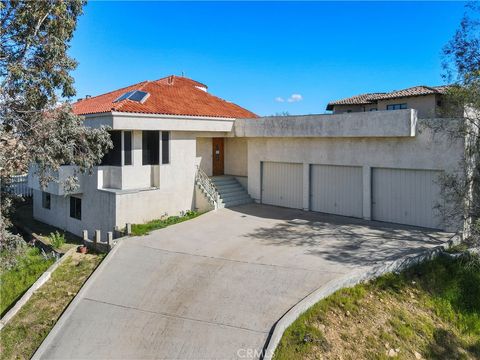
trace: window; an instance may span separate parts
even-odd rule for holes
[[[42,207],[46,209],[50,209],[51,207],[51,194],[46,192],[42,192]]]
[[[170,163],[169,150],[169,143],[170,133],[167,131],[162,131],[162,164],[168,164]]]
[[[405,103],[401,104],[395,104],[387,105],[387,110],[392,110],[407,109],[407,104]]]
[[[377,108],[372,108],[368,111],[377,111]]]
[[[130,131],[125,131],[123,132],[124,140],[124,144],[123,142],[124,150],[124,165],[132,165],[132,132]]]
[[[159,131],[142,131],[142,165],[159,165]]]
[[[81,207],[81,199],[79,198],[74,197],[70,197],[70,217],[80,220],[81,220],[81,212],[82,214]]]
[[[113,148],[108,151],[104,156],[102,160],[101,165],[120,166],[121,166],[121,131],[110,131],[109,133],[113,144]]]

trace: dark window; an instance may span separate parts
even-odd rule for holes
[[[377,111],[377,108],[372,108],[368,111]]]
[[[50,209],[51,207],[51,194],[46,192],[42,192],[42,207],[46,209]]]
[[[159,165],[159,131],[142,131],[142,165]]]
[[[81,220],[81,212],[82,214],[81,207],[81,199],[79,198],[74,197],[70,197],[70,217],[80,220]]]
[[[124,136],[124,165],[132,165],[132,132],[130,131],[125,131],[123,132]]]
[[[102,160],[101,165],[121,166],[121,131],[109,131],[113,145],[113,148],[108,151],[104,156]]]
[[[162,164],[168,164],[170,163],[169,148],[169,143],[170,133],[167,131],[162,131]]]
[[[437,106],[441,107],[442,105],[442,101],[441,100],[437,100]]]
[[[401,104],[395,104],[387,105],[387,110],[392,110],[407,109],[407,104],[405,103]]]

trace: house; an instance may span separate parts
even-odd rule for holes
[[[384,111],[379,106],[384,100],[370,98],[371,106],[375,100],[378,111],[343,112],[332,102],[333,115],[258,117],[252,112],[210,94],[206,85],[184,77],[171,76],[155,81],[147,81],[105,94],[81,100],[73,105],[74,111],[84,117],[85,125],[93,127],[109,125],[114,146],[92,175],[81,176],[79,189],[67,194],[61,183],[52,183],[45,189],[40,188],[34,170],[29,173],[29,185],[34,188],[34,218],[79,235],[84,228],[91,233],[98,228],[103,234],[127,223],[139,223],[196,208],[202,210],[253,202],[360,218],[446,230],[453,230],[461,224],[446,224],[434,207],[443,201],[437,178],[443,173],[456,170],[465,150],[462,142],[450,143],[440,136],[434,136],[427,130],[419,131],[418,110],[414,108]],[[73,173],[72,166],[62,166],[58,173],[60,180]]]
[[[449,86],[415,86],[408,88],[385,93],[372,93],[362,94],[339,100],[330,102],[327,106],[326,110],[333,111],[334,114],[339,114],[347,112],[359,112],[388,110],[411,109],[416,109],[419,117],[422,118],[440,117],[443,103],[443,96]]]

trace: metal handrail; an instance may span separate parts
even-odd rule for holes
[[[207,195],[208,198],[210,199],[216,209],[218,206],[218,201],[219,195],[217,190],[210,178],[197,164],[196,181],[196,183],[200,186]]]

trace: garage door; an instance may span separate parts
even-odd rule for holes
[[[295,163],[263,162],[262,165],[262,203],[273,205],[300,209],[303,208],[303,165]]]
[[[310,207],[312,211],[316,211],[346,216],[358,217],[362,217],[363,211],[363,176],[361,167],[345,166],[319,165],[311,165],[310,201]]]
[[[379,168],[374,168],[372,172],[372,219],[377,220],[419,226],[433,228],[442,228],[441,222],[434,207],[440,199],[440,189],[436,182],[441,172],[428,170],[393,169]]]

